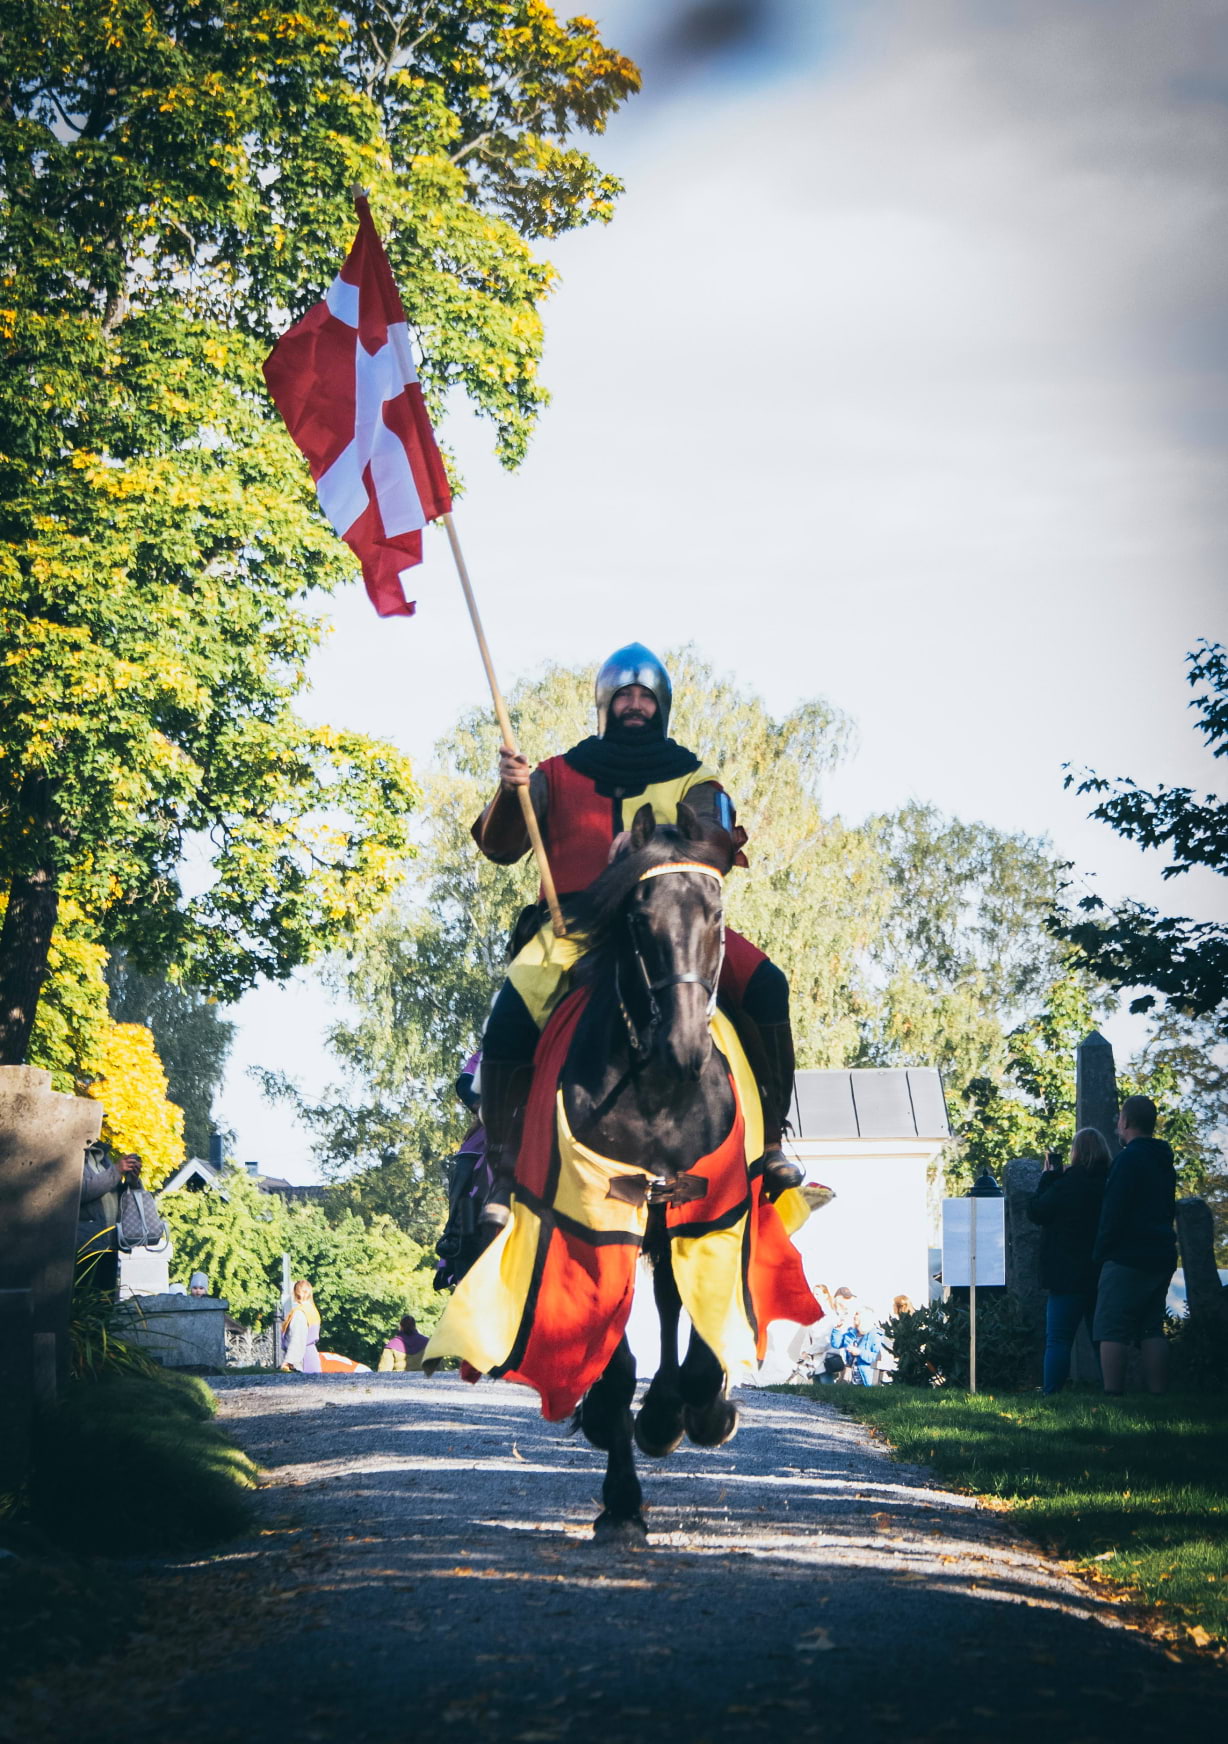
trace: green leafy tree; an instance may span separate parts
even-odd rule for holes
[[[326,1348],[374,1366],[386,1340],[393,1334],[402,1315],[412,1312],[427,1329],[437,1317],[440,1299],[432,1287],[433,1265],[428,1267],[423,1249],[383,1214],[363,1218],[348,1210],[330,1218],[319,1204],[289,1206],[283,1227],[293,1275],[310,1279],[322,1321],[321,1335]]]
[[[571,143],[574,131],[598,132],[638,77],[584,19],[563,23],[539,0],[269,8],[262,0],[148,1],[78,9],[57,0],[0,0],[5,55],[0,120],[0,882],[9,895],[0,944],[0,1061],[25,1059],[61,898],[72,898],[106,947],[123,946],[142,971],[175,970],[228,1000],[262,976],[282,977],[381,907],[399,872],[414,789],[406,762],[387,745],[301,720],[292,707],[322,625],[300,602],[354,575],[353,561],[320,516],[306,469],[272,411],[258,369],[275,333],[322,295],[354,231],[348,186],[366,183],[425,349],[424,384],[437,411],[455,386],[494,424],[501,457],[518,460],[542,401],[540,304],[554,277],[529,242],[609,215],[619,186]],[[203,890],[186,896],[179,874],[187,842],[208,854]]]
[[[403,1312],[414,1312],[429,1325],[436,1312],[429,1265],[422,1248],[384,1216],[363,1219],[339,1204],[288,1204],[278,1194],[263,1192],[244,1170],[232,1166],[225,1171],[218,1187],[195,1192],[179,1190],[161,1195],[159,1204],[173,1237],[176,1273],[185,1278],[198,1269],[208,1276],[213,1294],[227,1298],[231,1314],[243,1324],[260,1327],[279,1314],[282,1254],[288,1254],[293,1276],[310,1279],[321,1314],[328,1347],[361,1361],[374,1362]]]
[[[163,977],[141,975],[120,952],[107,966],[111,1014],[120,1023],[143,1023],[152,1031],[168,1082],[168,1095],[184,1112],[184,1143],[188,1156],[207,1157],[213,1129],[213,1104],[223,1077],[236,1026],[221,1016],[217,1003],[194,990],[176,985]]]
[[[1000,1084],[1008,1062],[1006,1032],[1031,1010],[1061,974],[1061,949],[1044,929],[1055,897],[1061,872],[1044,841],[943,815],[934,807],[911,803],[898,812],[871,819],[868,829],[882,856],[890,903],[869,952],[880,994],[868,1014],[857,1065],[934,1065],[941,1070],[956,1123],[970,1114],[964,1088],[976,1079]]]
[[[1130,1002],[1132,1012],[1151,1010],[1160,994],[1175,1008],[1193,1016],[1214,1016],[1220,1038],[1228,1038],[1228,925],[1221,921],[1197,922],[1186,917],[1161,915],[1156,908],[1131,900],[1110,908],[1101,899],[1089,894],[1076,907],[1086,918],[1060,913],[1053,922],[1056,935],[1070,943],[1093,974],[1117,989],[1150,988]],[[1200,798],[1189,788],[1160,786],[1148,792],[1128,777],[1110,781],[1090,772],[1080,778],[1068,773],[1065,783],[1080,792],[1108,794],[1090,814],[1144,849],[1166,850],[1171,856],[1161,875],[1168,880],[1200,867],[1228,877],[1228,804],[1211,792]],[[1199,692],[1190,704],[1198,714],[1197,727],[1213,757],[1228,755],[1228,654],[1222,645],[1203,641],[1188,657],[1188,683]]]
[[[194,1270],[204,1271],[213,1294],[228,1300],[230,1314],[245,1325],[262,1326],[278,1310],[281,1282],[280,1256],[285,1249],[286,1206],[282,1199],[262,1191],[244,1170],[233,1166],[226,1169],[217,1189],[196,1191],[181,1189],[159,1195],[159,1206],[173,1241],[175,1274],[186,1280]]]
[[[1006,1164],[1017,1157],[1043,1155],[1048,1148],[1067,1149],[1074,1135],[1076,1048],[1093,1026],[1093,1003],[1086,979],[1069,973],[1051,984],[1039,1014],[1014,1029],[1006,1039],[1007,1057],[1003,1078],[979,1077],[967,1085],[964,1094],[967,1111],[958,1129],[958,1144],[948,1156],[945,1174],[949,1192],[964,1192],[986,1168],[1000,1180]]]

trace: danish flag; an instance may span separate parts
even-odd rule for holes
[[[358,235],[329,293],[279,340],[264,364],[265,383],[292,437],[308,460],[322,509],[336,531],[360,559],[367,593],[380,616],[413,614],[401,583],[406,571],[422,561],[422,527],[451,509],[450,487],[429,420],[413,360],[405,314],[388,260],[364,196],[357,196]]]

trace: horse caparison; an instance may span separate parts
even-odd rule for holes
[[[672,1453],[686,1434],[697,1446],[718,1447],[736,1433],[737,1408],[726,1396],[726,1376],[716,1355],[693,1331],[683,1361],[677,1353],[681,1301],[673,1273],[662,1199],[686,1194],[686,1174],[700,1158],[713,1153],[730,1132],[737,1111],[726,1063],[713,1044],[709,1024],[723,948],[722,877],[732,863],[734,844],[724,832],[706,830],[684,804],[676,827],[656,825],[650,806],[639,809],[626,851],[571,908],[569,920],[587,942],[575,979],[589,989],[588,1001],[567,1055],[560,1082],[568,1124],[576,1138],[605,1158],[647,1169],[661,1183],[649,1198],[645,1250],[653,1264],[654,1296],[661,1328],[661,1364],[633,1421],[636,1366],[625,1334],[603,1374],[582,1398],[575,1420],[589,1441],[609,1455],[595,1535],[637,1541],[647,1537],[633,1444],[652,1458]]]

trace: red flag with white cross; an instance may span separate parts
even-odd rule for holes
[[[307,458],[323,510],[337,533],[359,557],[368,594],[380,616],[413,614],[402,584],[407,570],[422,561],[422,527],[451,510],[450,487],[425,406],[411,350],[406,317],[387,257],[363,195],[356,196],[358,235],[329,293],[279,340],[264,365],[265,383],[292,437]]]

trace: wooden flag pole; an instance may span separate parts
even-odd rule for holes
[[[506,746],[518,755],[518,747],[494,669],[467,569],[451,513],[442,516],[488,681],[498,723]],[[516,787],[525,824],[536,860],[555,936],[566,937],[566,927],[528,784]]]

